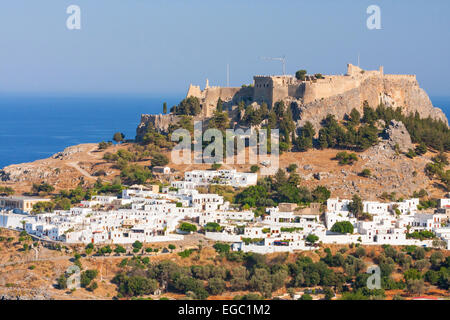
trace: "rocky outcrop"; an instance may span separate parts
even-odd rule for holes
[[[376,108],[380,103],[384,103],[388,107],[396,108],[400,107],[404,114],[414,113],[417,111],[422,118],[430,117],[436,119],[441,120],[448,124],[447,118],[441,109],[434,107],[425,91],[421,88],[415,78],[389,76],[379,77],[376,76],[367,78],[361,82],[360,86],[343,93],[304,104],[301,99],[288,99],[287,101],[295,111],[298,116],[297,122],[298,126],[302,126],[306,121],[310,121],[318,129],[321,121],[329,114],[333,114],[339,119],[343,119],[345,115],[350,113],[353,108],[357,109],[362,114],[364,101],[367,101],[371,107]]]
[[[54,298],[49,294],[43,290],[37,289],[33,289],[29,291],[31,292],[25,293],[10,293],[0,294],[0,300],[54,300]]]
[[[73,155],[85,151],[80,146],[76,145],[77,146],[71,146],[66,148],[61,152],[59,152],[53,155],[51,158],[56,159],[64,160]]]
[[[413,145],[411,141],[411,138],[405,126],[402,122],[398,121],[392,120],[389,125],[382,134],[382,136],[385,140],[384,143],[385,143],[395,150],[397,145],[399,147],[399,151],[404,152],[408,152],[409,149],[413,149]]]
[[[172,114],[164,114],[166,115],[160,114],[155,115],[147,114],[141,114],[141,120],[136,130],[136,142],[140,142],[144,136],[150,126],[154,127],[157,131],[163,133],[167,132],[170,124],[176,124],[179,120],[179,116]]]
[[[384,74],[382,67],[379,71],[366,71],[349,64],[347,74],[343,76],[327,76],[322,79],[314,79],[303,82],[289,76],[255,77],[255,85],[254,90],[247,90],[245,95],[228,94],[222,95],[210,95],[205,93],[213,89],[208,88],[203,91],[198,88],[191,87],[188,95],[197,95],[201,101],[202,111],[197,120],[206,120],[211,117],[219,97],[224,101],[224,108],[229,111],[230,119],[234,119],[236,125],[243,116],[243,111],[240,115],[236,106],[242,99],[248,106],[251,101],[254,108],[258,108],[259,104],[268,99],[272,102],[284,101],[286,106],[290,106],[293,117],[299,127],[310,121],[318,130],[322,120],[330,113],[340,120],[350,113],[353,108],[363,114],[363,105],[366,100],[373,109],[381,104],[393,108],[400,108],[405,115],[418,113],[421,118],[429,117],[442,121],[448,125],[448,121],[442,110],[433,106],[427,94],[420,86],[415,75],[400,75]],[[136,140],[140,142],[149,125],[153,125],[159,132],[166,132],[170,124],[178,121],[177,116],[170,114],[166,115],[142,115],[137,131]],[[214,88],[214,92],[222,92],[224,88]]]

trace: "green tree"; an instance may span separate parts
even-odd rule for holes
[[[225,253],[225,254],[230,252],[230,246],[229,244],[217,242],[213,246],[215,250],[219,253]]]
[[[32,187],[32,191],[35,193],[45,193],[47,194],[54,191],[56,189],[51,185],[47,183],[43,182],[41,184],[37,184],[33,183]]]
[[[14,189],[10,187],[6,187],[0,186],[0,195],[5,196],[9,196],[14,194],[15,193]]]
[[[324,186],[317,186],[311,193],[312,196],[314,201],[321,203],[323,203],[329,199],[331,195],[331,192]]]
[[[424,280],[420,279],[413,279],[407,281],[407,289],[408,293],[416,295],[419,295],[423,293],[425,289],[424,282]]]
[[[412,255],[415,260],[421,260],[425,258],[425,249],[421,247],[416,247]]]
[[[430,260],[431,263],[434,267],[441,266],[439,265],[445,261],[445,258],[442,252],[438,251],[431,253]]]
[[[414,150],[410,149],[408,149],[408,152],[406,154],[407,157],[411,159],[412,159],[417,156],[416,152]]]
[[[370,107],[367,101],[364,101],[363,106],[363,116],[362,121],[366,123],[372,123],[377,119],[377,115],[374,109]]]
[[[98,285],[96,281],[93,281],[89,287],[87,289],[92,292],[96,290],[98,287]]]
[[[420,144],[416,146],[415,151],[416,154],[418,155],[422,155],[426,153],[427,151],[427,147],[425,143],[423,142],[420,143]]]
[[[250,280],[250,286],[255,290],[259,292],[264,296],[266,297],[270,297],[272,292],[272,285],[270,279],[270,274],[267,269],[261,268],[257,268],[256,270],[255,268],[253,275]]]
[[[120,245],[116,245],[116,248],[114,250],[115,253],[119,254],[126,253],[126,249],[124,247]]]
[[[348,204],[348,208],[351,213],[356,217],[361,217],[363,213],[363,206],[362,199],[356,194],[352,197],[352,201]]]
[[[180,227],[180,230],[184,232],[193,232],[197,231],[197,227],[194,225],[189,223],[183,222]]]
[[[200,100],[196,97],[191,96],[187,98],[186,98],[180,102],[180,103],[175,109],[176,114],[181,115],[185,115],[194,116],[198,115],[201,111]]]
[[[371,176],[371,170],[366,168],[367,169],[363,169],[360,174],[360,176],[365,177],[367,178]]]
[[[335,294],[331,288],[328,287],[324,288],[325,297],[323,298],[326,300],[333,300],[331,299],[335,297]]]
[[[117,143],[119,143],[123,141],[125,137],[125,135],[124,134],[120,132],[116,132],[113,136],[113,140]]]
[[[319,240],[319,237],[317,235],[313,234],[309,234],[306,238],[306,242],[312,244],[313,244]]]
[[[217,100],[216,110],[217,112],[222,113],[223,111],[223,102],[219,96],[218,102]]]
[[[124,295],[133,296],[138,296],[151,294],[158,288],[158,284],[156,280],[152,279],[148,279],[144,277],[140,276],[133,276],[126,279],[124,285],[119,287],[119,291],[122,291]]]
[[[221,131],[222,133],[226,132],[224,131],[229,128],[229,123],[230,121],[227,112],[222,112],[216,111],[213,115],[209,122],[209,128],[213,129],[217,129]]]
[[[208,280],[208,291],[213,295],[217,295],[223,293],[225,290],[225,282],[222,278],[216,277],[215,277]]]
[[[80,279],[80,283],[83,288],[87,288],[91,283],[91,281],[97,277],[98,273],[98,271],[96,270],[86,270],[81,273]]]
[[[167,112],[167,102],[164,102],[163,105],[163,113],[166,114]]]
[[[359,124],[361,117],[361,115],[359,111],[354,108],[353,108],[350,113],[350,121],[349,121],[351,125],[355,126]]]
[[[143,243],[137,240],[132,244],[132,245],[134,249],[141,250],[143,246]]]
[[[268,127],[271,129],[275,129],[277,127],[278,119],[274,109],[273,109],[269,112],[268,119]],[[268,133],[268,137],[270,137],[269,131]]]
[[[232,269],[231,272],[231,277],[230,284],[233,290],[239,291],[240,290],[244,290],[247,288],[248,284],[248,272],[246,268],[242,266],[238,266],[238,267]]]
[[[336,159],[339,160],[339,164],[344,165],[348,164],[351,165],[355,162],[358,161],[356,154],[352,153],[348,153],[344,151],[336,154]]]
[[[303,69],[302,70],[298,70],[295,74],[296,79],[299,80],[304,81],[305,79],[305,75],[306,77],[307,71]]]
[[[354,230],[354,228],[352,224],[348,221],[340,221],[342,222],[337,222],[332,226],[331,230],[332,232],[336,232],[344,234],[351,233],[349,234],[353,234]]]
[[[151,160],[151,165],[154,166],[164,166],[168,164],[169,162],[169,161],[168,157],[161,153],[154,153]]]

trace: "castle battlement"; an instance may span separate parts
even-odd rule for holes
[[[353,108],[363,113],[363,105],[366,101],[371,107],[376,107],[381,103],[393,108],[401,108],[404,114],[408,114],[418,112],[422,118],[430,117],[448,123],[445,114],[438,108],[434,108],[427,94],[419,85],[415,75],[391,74],[385,74],[382,66],[377,70],[366,70],[348,63],[346,74],[334,75],[325,75],[320,79],[308,74],[303,82],[290,75],[257,75],[253,77],[254,82],[252,86],[232,87],[209,86],[208,80],[203,90],[197,85],[190,84],[186,98],[191,96],[199,98],[202,110],[199,117],[205,119],[210,118],[216,110],[218,99],[224,101],[224,110],[230,110],[231,116],[236,117],[233,122],[239,122],[241,116],[232,110],[242,101],[247,105],[254,103],[260,104],[265,103],[271,108],[277,101],[284,101],[293,111],[293,116],[298,126],[302,126],[306,121],[310,121],[317,129],[324,118],[329,114],[335,115],[338,119],[342,119],[351,112]],[[168,125],[179,120],[172,114],[161,116],[143,115],[137,131],[137,137],[142,139],[149,124],[166,133]]]
[[[416,75],[411,75],[393,74],[390,74],[383,76],[389,79],[407,80],[410,81],[417,81],[417,79]]]
[[[386,94],[395,96],[398,105],[402,105],[407,97],[403,95],[404,86],[418,86],[416,75],[384,74],[384,69],[381,65],[378,70],[365,70],[352,64],[347,64],[347,74],[333,75],[323,75],[321,79],[309,74],[304,80],[298,80],[294,75],[254,75],[253,80],[253,86],[238,88],[232,88],[216,86],[210,87],[207,79],[204,91],[198,86],[190,85],[187,96],[193,96],[199,98],[202,108],[202,114],[206,117],[211,116],[215,110],[219,98],[231,107],[243,99],[246,103],[255,102],[260,104],[264,102],[271,106],[280,101],[298,101],[302,104],[308,104],[346,94],[370,82],[378,86],[374,89],[379,92],[375,99],[365,93],[360,96],[360,100],[370,100],[372,104],[377,105],[383,89],[391,92]],[[394,87],[400,87],[399,91],[392,91]],[[389,89],[384,89],[387,85]]]

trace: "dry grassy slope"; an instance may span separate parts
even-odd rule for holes
[[[3,168],[3,171],[10,174],[11,180],[9,181],[0,182],[1,185],[13,187],[18,193],[29,192],[33,183],[47,182],[54,186],[57,191],[76,187],[82,178],[89,183],[93,183],[98,178],[91,175],[100,170],[104,170],[108,176],[100,178],[105,181],[110,181],[120,172],[112,166],[102,159],[105,151],[99,151],[96,144],[82,144],[70,147],[73,153],[69,153],[57,158],[52,157],[32,162],[13,165]],[[126,148],[125,144],[122,146],[113,146],[107,149],[108,152],[115,152],[120,148]]]
[[[110,299],[118,293],[115,285],[111,283],[111,279],[121,270],[118,265],[123,257],[114,256],[97,258],[80,258],[84,269],[95,269],[99,271],[99,275],[95,280],[99,286],[93,293],[82,288],[72,292],[56,289],[56,279],[73,263],[68,259],[73,256],[73,251],[81,246],[70,247],[70,252],[62,252],[41,248],[39,256],[44,261],[31,261],[34,257],[33,253],[25,253],[19,250],[22,246],[18,241],[18,232],[0,229],[1,236],[15,238],[10,242],[0,241],[0,296],[5,296],[10,298],[33,299]],[[189,258],[182,258],[175,253],[161,254],[149,257],[152,264],[165,260],[169,260],[183,266],[202,265],[212,264],[218,266],[222,266],[231,270],[242,263],[232,262],[218,255],[212,247],[204,242],[204,246],[199,254],[197,250]],[[341,245],[325,245],[316,251],[267,254],[266,259],[269,264],[282,263],[294,263],[299,255],[308,256],[315,262],[319,261],[321,257],[325,255],[324,249],[329,247],[334,255],[343,247],[347,248],[346,254],[352,254],[355,250]],[[225,291],[221,296],[209,296],[209,300],[231,300],[234,296],[248,293],[248,291],[236,292]],[[449,293],[427,285],[427,295],[438,297],[448,297]],[[384,250],[379,246],[365,247],[369,256],[378,256]],[[395,294],[400,294],[410,299],[402,290],[391,290],[386,292],[388,299],[392,299]],[[178,299],[186,298],[184,294],[166,293],[162,296]],[[394,270],[393,277],[397,280],[403,279],[402,270]],[[274,296],[285,295],[287,289],[283,288],[274,293]],[[367,265],[373,264],[372,258],[364,258]],[[342,268],[332,268],[337,272],[343,272]],[[446,257],[450,251],[442,251]],[[296,292],[302,292],[303,288],[297,288]],[[181,251],[186,247],[176,249]],[[427,252],[428,258],[432,252]],[[5,263],[15,263],[6,266]],[[166,245],[152,245],[160,247]],[[398,246],[397,251],[402,249]],[[34,269],[29,268],[34,265]]]
[[[280,156],[279,163],[280,168],[285,168],[294,162],[298,167],[297,172],[303,180],[302,185],[313,188],[319,185],[327,186],[332,193],[332,197],[348,198],[357,193],[367,200],[375,200],[384,192],[396,192],[397,197],[410,197],[413,192],[425,188],[432,197],[442,197],[446,193],[438,181],[429,179],[424,173],[425,165],[437,154],[430,152],[423,156],[410,159],[403,154],[397,155],[391,150],[379,150],[376,146],[364,152],[358,154],[358,161],[352,165],[340,165],[335,158],[336,154],[342,150],[331,149],[319,150],[313,149],[306,152],[293,152],[285,153]],[[184,171],[196,169],[208,169],[212,165],[206,164],[177,165],[169,164],[178,171],[177,176],[182,177]],[[222,168],[234,168],[240,171],[250,171],[251,164],[236,164],[234,165],[223,165]],[[371,169],[372,177],[365,178],[358,175],[365,168]],[[320,180],[316,179],[314,175],[320,173]]]
[[[298,165],[298,172],[303,179],[302,184],[311,188],[320,185],[325,185],[331,190],[333,197],[350,197],[355,193],[359,193],[363,198],[375,200],[383,192],[396,192],[398,196],[408,197],[415,191],[424,188],[433,196],[442,197],[445,193],[438,181],[428,179],[424,173],[424,167],[435,154],[430,152],[423,156],[410,159],[403,155],[397,155],[391,150],[380,150],[375,147],[362,153],[358,153],[359,161],[352,165],[341,166],[334,158],[338,150],[333,149],[319,150],[314,149],[304,153],[285,153],[281,155],[279,163],[281,168],[286,168],[289,164],[294,163]],[[50,158],[28,163],[9,166],[3,169],[7,172],[11,172],[12,181],[1,182],[0,184],[13,187],[18,193],[29,192],[33,183],[47,182],[55,186],[56,191],[76,187],[82,178],[89,183],[94,183],[97,178],[91,175],[100,170],[104,170],[108,174],[101,180],[110,181],[120,173],[112,164],[102,159],[105,152],[113,153],[122,148],[129,148],[130,144],[109,147],[106,151],[99,151],[96,144],[82,144],[70,148],[76,152],[64,154],[59,158]],[[174,178],[182,178],[185,171],[196,169],[209,169],[211,164],[178,164],[170,163],[169,166],[177,170]],[[234,168],[240,171],[249,171],[251,164],[236,164],[234,165],[223,165],[223,168]],[[369,168],[374,175],[370,178],[363,178],[358,175],[364,168]],[[138,162],[142,165],[150,165],[150,160]],[[320,181],[312,176],[322,172]],[[170,151],[165,154],[170,158]]]

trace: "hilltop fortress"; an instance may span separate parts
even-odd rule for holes
[[[321,120],[329,114],[333,114],[340,120],[354,108],[361,112],[364,101],[368,102],[370,106],[375,108],[381,103],[393,108],[401,107],[405,114],[418,112],[421,117],[429,117],[441,120],[448,124],[445,114],[440,109],[433,106],[427,94],[419,85],[415,75],[403,75],[385,74],[382,66],[379,70],[367,71],[348,63],[346,75],[326,75],[320,76],[306,75],[305,80],[299,80],[292,75],[259,76],[253,76],[254,81],[252,85],[239,87],[211,87],[207,81],[203,90],[198,86],[190,85],[186,97],[192,96],[199,99],[202,111],[197,119],[208,119],[214,114],[219,97],[224,103],[224,108],[231,113],[235,111],[239,102],[243,100],[246,104],[255,103],[260,104],[264,102],[271,108],[277,101],[282,101],[291,108],[294,118],[299,127],[307,121],[311,121],[315,126],[319,126]],[[175,115],[142,115],[141,123],[137,130],[137,140],[141,137],[149,121],[160,131],[165,131],[170,123],[177,120]]]

